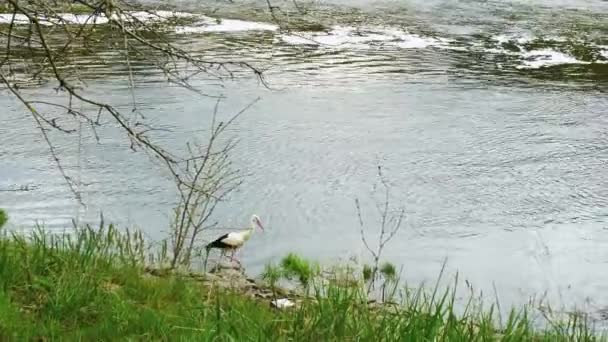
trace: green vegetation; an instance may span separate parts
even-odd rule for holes
[[[5,225],[8,220],[8,216],[4,210],[2,209],[0,209],[0,228],[1,228]]]
[[[310,284],[310,282],[314,276],[319,275],[320,269],[318,265],[313,265],[309,262],[298,256],[292,253],[290,253],[282,260],[281,265],[283,272],[284,277],[291,279],[297,278],[301,286],[307,288]]]
[[[279,266],[268,266],[264,276],[275,285],[282,278],[294,279],[313,290],[310,295],[292,298],[298,305],[282,310],[272,308],[266,299],[254,298],[232,288],[170,272],[160,276],[151,275],[143,266],[143,256],[149,252],[142,244],[141,234],[119,233],[113,226],[106,227],[102,224],[100,228],[83,227],[68,235],[50,235],[36,230],[29,239],[16,235],[3,237],[0,241],[0,340],[153,340],[200,341],[204,340],[271,341],[296,340],[347,341],[351,340],[372,341],[480,341],[493,340],[516,341],[596,341],[586,321],[576,314],[562,324],[553,322],[546,331],[535,330],[526,310],[512,311],[499,329],[494,306],[484,309],[472,300],[459,314],[455,308],[455,291],[403,290],[401,305],[376,303],[370,304],[361,270],[349,267],[343,272],[321,272],[316,265],[293,254],[284,258]],[[383,264],[380,269],[384,277],[393,278],[397,275],[393,265]],[[335,280],[349,278],[348,282]]]

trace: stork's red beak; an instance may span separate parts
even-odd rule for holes
[[[264,227],[259,219],[256,219],[256,223],[261,230],[264,231]]]

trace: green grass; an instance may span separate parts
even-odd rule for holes
[[[8,216],[4,210],[2,209],[0,209],[0,228],[1,228],[5,225],[8,220]]]
[[[457,314],[454,291],[440,291],[428,292],[422,289],[403,291],[401,306],[369,305],[361,271],[351,270],[340,275],[336,272],[329,275],[319,272],[313,264],[295,255],[289,255],[272,273],[273,280],[285,275],[310,288],[311,297],[293,309],[281,311],[271,308],[267,299],[255,299],[229,288],[221,288],[176,274],[159,277],[147,274],[142,266],[142,257],[146,252],[138,234],[121,234],[111,226],[97,229],[82,228],[69,235],[51,236],[41,231],[34,232],[30,238],[6,234],[0,241],[0,340],[80,340],[255,341],[498,341],[599,341],[579,315],[567,321],[550,325],[547,330],[535,330],[526,310],[514,311],[504,321],[503,328],[498,328],[495,310],[470,304]],[[344,276],[352,278],[350,282],[331,281]],[[395,273],[386,266],[384,272]]]

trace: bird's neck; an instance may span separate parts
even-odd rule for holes
[[[252,227],[251,228],[245,231],[244,230],[243,237],[243,238],[245,241],[249,239],[251,235],[254,231],[254,229],[256,228]]]

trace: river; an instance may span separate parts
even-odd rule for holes
[[[608,55],[608,2],[588,0],[568,1],[378,1],[354,0],[306,4],[307,16],[327,26],[326,32],[282,31],[254,14],[262,3],[213,4],[217,11],[209,15],[211,5],[197,1],[174,1],[179,10],[225,18],[211,24],[207,19],[175,29],[174,38],[217,59],[245,59],[266,71],[267,88],[249,74],[225,81],[221,90],[202,78],[193,84],[225,96],[219,112],[232,114],[259,96],[261,100],[245,113],[230,132],[241,141],[233,154],[235,165],[248,174],[242,187],[218,210],[216,218],[225,227],[243,226],[254,212],[260,216],[268,231],[255,235],[243,251],[243,261],[252,274],[291,251],[327,263],[367,257],[361,238],[354,200],[360,198],[368,236],[375,242],[378,228],[373,196],[378,164],[391,186],[392,206],[406,210],[402,228],[384,250],[384,258],[403,266],[403,278],[410,284],[435,281],[445,260],[448,274],[456,273],[487,293],[496,291],[504,305],[525,303],[531,297],[545,294],[554,306],[576,306],[597,314],[608,307]],[[0,192],[0,205],[10,213],[12,229],[29,229],[39,222],[50,230],[68,227],[72,218],[94,222],[102,210],[107,221],[143,230],[151,239],[165,238],[176,197],[163,168],[144,155],[132,152],[122,132],[104,127],[99,145],[90,135],[54,136],[70,172],[78,177],[86,208],[75,202],[51,160],[46,146],[18,101],[3,91],[0,106],[5,109],[0,130],[0,189],[32,184],[32,191]],[[174,149],[206,129],[215,101],[147,77],[146,66],[139,66],[134,93],[137,108],[150,122],[167,130],[156,134],[160,142]],[[97,65],[83,57],[83,75],[91,77],[87,91],[126,110],[133,99],[123,70]],[[27,93],[52,99],[52,85],[29,88]]]

